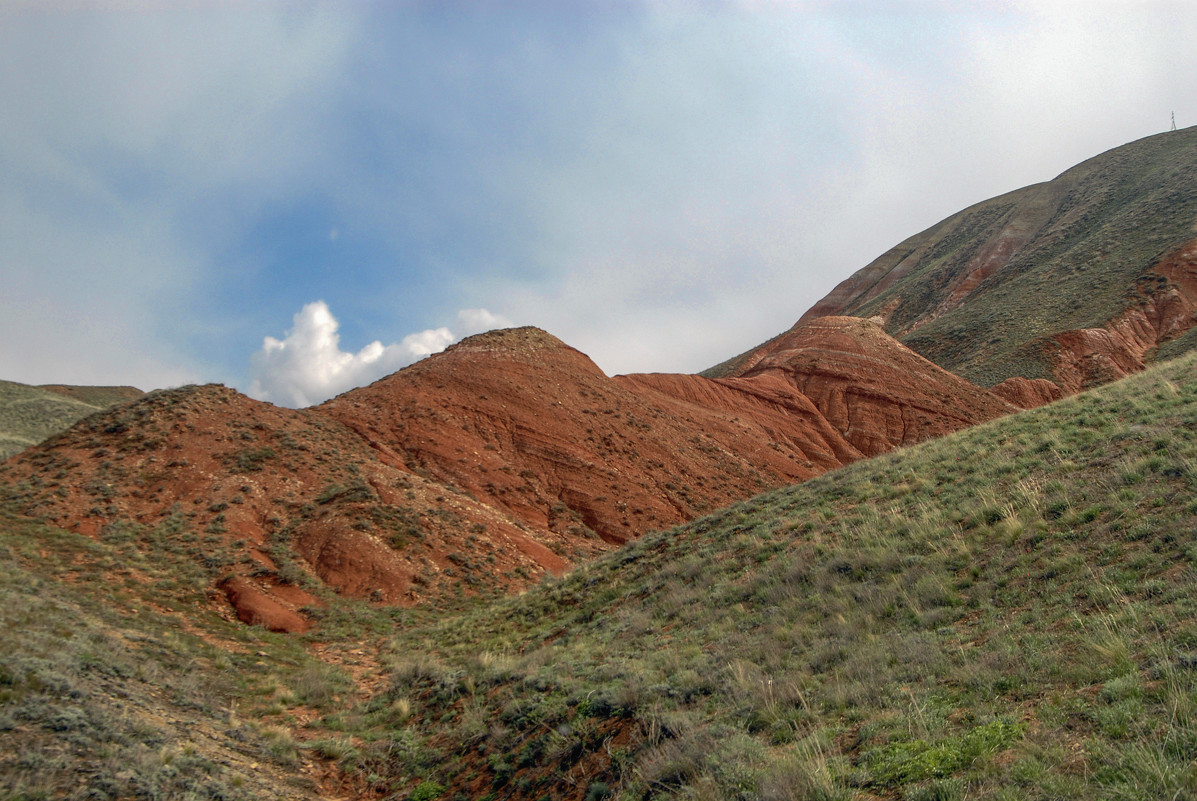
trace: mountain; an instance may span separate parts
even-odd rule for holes
[[[0,461],[44,439],[51,434],[62,430],[83,417],[107,407],[132,400],[141,395],[141,391],[131,387],[92,387],[61,385],[32,386],[8,381],[0,381]]]
[[[880,318],[887,332],[942,367],[987,388],[1017,378],[1002,391],[1009,399],[1047,400],[1139,371],[1159,355],[1176,355],[1193,345],[1185,335],[1197,319],[1197,127],[1141,139],[1086,161],[1049,182],[1028,187],[979,203],[908,239],[849,277],[801,317],[800,324],[832,314]],[[752,351],[706,373],[721,376],[754,356]],[[1029,388],[1023,378],[1040,382]]]

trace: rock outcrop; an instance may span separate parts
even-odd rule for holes
[[[813,402],[819,413],[860,452],[870,456],[954,431],[1014,411],[1013,405],[931,363],[885,333],[878,321],[851,317],[823,317],[801,323],[744,359],[732,375],[753,379],[769,376],[789,383]]]

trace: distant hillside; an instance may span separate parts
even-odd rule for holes
[[[50,435],[66,428],[81,418],[107,407],[139,397],[142,391],[129,387],[89,387],[58,385],[37,387],[8,381],[0,381],[0,461],[43,440]]]
[[[1141,139],[1091,159],[1048,181],[981,202],[906,240],[845,280],[800,318],[802,323],[827,315],[877,316],[891,334],[933,362],[985,387],[1015,377],[1052,380],[1066,394],[1135,372],[1154,359],[1159,351],[1180,340],[1197,318],[1197,127]],[[726,375],[755,350],[712,370],[709,375]]]
[[[105,408],[137,399],[145,394],[142,390],[129,386],[87,386],[49,384],[38,387],[100,408]]]

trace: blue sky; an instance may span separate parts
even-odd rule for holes
[[[972,203],[1055,175],[1087,157],[1170,126],[1197,124],[1197,5],[1179,2],[623,2],[79,3],[6,1],[0,11],[0,378],[31,383],[133,384],[143,389],[216,380],[278,403],[303,406],[381,376],[464,335],[495,325],[539,325],[583,351],[608,372],[701,370],[784,330],[834,285],[901,240]]]

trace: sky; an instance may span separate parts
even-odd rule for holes
[[[18,382],[130,385],[145,389],[218,381],[279,405],[305,406],[373,381],[472,333],[514,325],[538,325],[588,355],[607,373],[701,371],[784,331],[836,284],[899,242],[975,202],[1055,176],[1084,159],[1141,137],[1197,123],[1197,4],[1186,2],[942,2],[635,0],[309,2],[0,0],[0,378]]]

